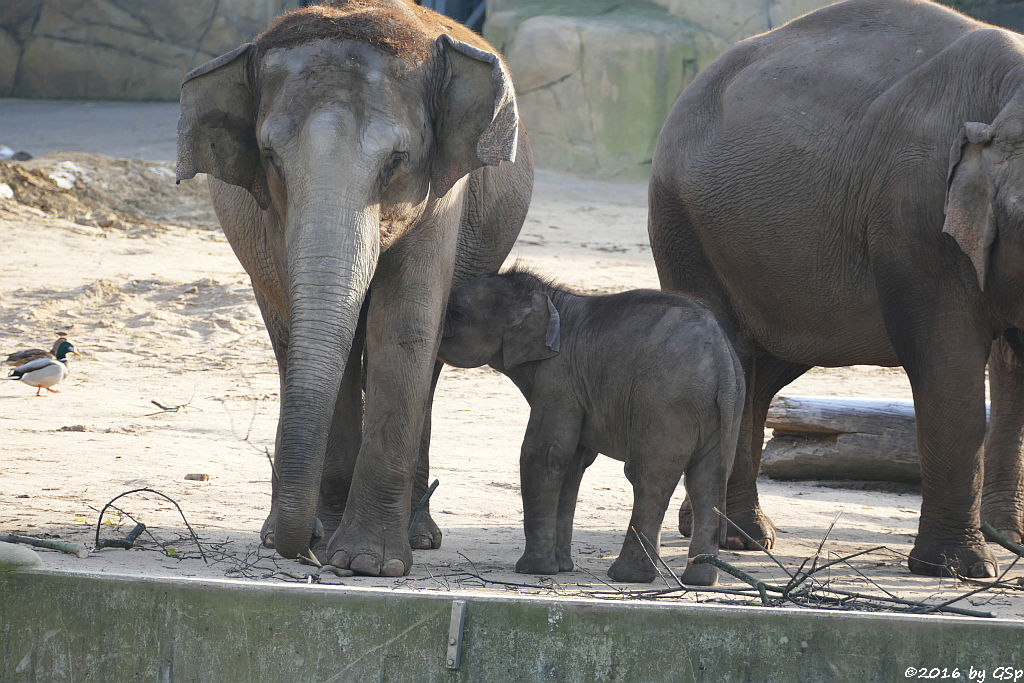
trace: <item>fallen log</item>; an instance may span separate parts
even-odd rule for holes
[[[778,479],[816,479],[831,480],[844,479],[920,483],[920,472],[916,444],[916,429],[913,402],[903,400],[777,396],[772,402],[765,425],[775,431],[762,454],[761,471],[770,477]]]

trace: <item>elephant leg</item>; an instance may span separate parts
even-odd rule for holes
[[[566,479],[575,477],[573,470],[580,451],[578,443],[583,413],[534,402],[521,451],[520,464],[521,489],[524,515],[525,550],[515,565],[515,572],[534,574],[554,574],[560,571],[561,564],[557,550],[559,525]]]
[[[707,440],[700,452],[694,456],[686,470],[684,482],[688,496],[692,499],[694,510],[693,531],[688,551],[688,559],[703,554],[717,555],[719,546],[723,536],[724,522],[715,511],[716,507],[727,514],[726,489],[728,476],[728,470],[721,456],[721,445],[722,431],[720,430]],[[718,570],[714,565],[688,563],[681,580],[684,584],[710,586],[717,584]]]
[[[455,230],[439,230],[437,225],[422,224],[381,256],[370,288],[366,338],[366,397],[362,439],[342,520],[328,544],[327,554],[332,564],[361,574],[395,576],[408,573],[412,565],[412,549],[408,538],[413,486],[439,341],[440,323],[451,280],[456,246]],[[457,225],[451,216],[444,216],[449,225]]]
[[[415,509],[428,491],[429,469],[429,450],[431,435],[431,418],[434,393],[443,364],[439,361],[435,363],[430,387],[430,391],[424,423],[423,432],[420,442],[416,471],[413,486],[411,514],[415,514]],[[413,549],[435,549],[440,548],[442,540],[442,534],[439,528],[430,515],[429,500],[425,504],[415,527],[410,534],[410,544]]]
[[[980,506],[983,477],[982,447],[985,434],[985,368],[988,346],[985,339],[964,322],[964,313],[950,311],[945,315],[931,315],[931,322],[916,326],[913,337],[895,335],[894,346],[907,372],[914,393],[918,449],[922,474],[922,508],[917,539],[907,561],[912,573],[935,576],[951,573],[974,578],[996,576],[997,563],[980,532]]]
[[[317,555],[323,557],[326,552],[326,540],[332,536],[339,525],[345,509],[357,456],[360,448],[363,423],[363,402],[362,379],[363,353],[366,325],[365,305],[352,342],[331,422],[319,492],[317,515],[324,528],[324,542],[313,548]]]
[[[597,452],[586,448],[581,445],[577,449],[573,461],[564,475],[559,498],[556,521],[555,548],[556,557],[558,562],[558,571],[563,572],[573,571],[574,565],[571,556],[571,543],[575,511],[582,478],[585,471],[596,459]]]
[[[1014,542],[1020,543],[1024,534],[1024,437],[1024,364],[1014,353],[1004,338],[999,338],[992,346],[988,362],[991,405],[990,423],[985,444],[984,479],[981,519],[988,522]]]
[[[653,467],[648,463],[637,462],[638,456],[632,455],[624,467],[627,478],[633,486],[634,500],[631,518],[620,553],[609,569],[608,576],[618,582],[652,582],[659,572],[656,565],[660,550],[661,525],[672,495],[683,473],[682,458],[673,458],[672,463],[680,462],[675,468]],[[677,443],[672,446],[681,453],[692,453],[695,444]]]
[[[764,425],[771,400],[784,387],[806,372],[812,366],[784,361],[772,357],[759,356],[746,376],[748,388],[736,457],[727,487],[727,504],[729,518],[752,538],[769,550],[774,546],[776,531],[770,519],[760,508],[756,483],[764,441]],[[729,524],[724,547],[732,549],[758,550],[757,546]],[[692,511],[687,497],[679,509],[679,530],[685,536],[690,536],[692,525]]]

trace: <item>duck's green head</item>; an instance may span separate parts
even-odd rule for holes
[[[81,356],[70,342],[64,340],[58,345],[55,356],[58,360],[63,359],[70,353],[80,357]]]

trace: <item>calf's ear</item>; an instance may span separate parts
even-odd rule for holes
[[[509,330],[504,334],[502,348],[504,368],[510,369],[527,362],[551,358],[559,353],[561,332],[559,313],[550,298],[542,292],[534,292],[528,305],[520,311]]]

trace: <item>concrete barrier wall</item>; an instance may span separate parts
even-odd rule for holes
[[[0,574],[0,681],[70,680],[76,681],[275,681],[328,680],[503,681],[513,680],[598,681],[905,681],[908,669],[946,671],[943,680],[969,680],[967,672],[985,670],[989,681],[998,679],[995,670],[1024,672],[1024,623],[948,617],[916,617],[830,611],[702,606],[633,601],[558,600],[515,596],[508,597],[225,581],[159,580],[34,570]],[[447,660],[453,600],[466,600],[459,668],[450,668]]]

